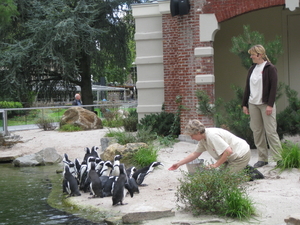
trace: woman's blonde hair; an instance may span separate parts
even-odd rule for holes
[[[261,54],[263,60],[270,62],[270,61],[266,54],[265,48],[261,45],[255,45],[251,47],[248,51],[249,54]]]
[[[199,120],[193,119],[195,120],[189,120],[188,124],[186,125],[184,134],[189,135],[194,135],[199,133],[201,134],[205,133],[205,127]]]

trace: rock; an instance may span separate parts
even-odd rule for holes
[[[165,217],[168,217],[175,216],[175,212],[170,209],[164,209],[166,210],[152,211],[145,211],[129,213],[123,216],[122,219],[123,223],[126,224],[130,224],[140,222],[146,220],[153,220]]]
[[[142,147],[148,147],[148,145],[144,143],[129,143],[125,145],[121,145],[117,143],[116,143],[108,146],[104,152],[100,155],[100,158],[103,160],[108,160],[112,161],[114,160],[114,156],[118,154],[122,155],[124,157],[129,156],[127,155],[132,154]]]
[[[300,225],[300,214],[295,215],[289,216],[285,219],[284,220],[286,223],[286,225]]]
[[[107,148],[108,146],[117,142],[117,140],[115,138],[111,137],[104,137],[100,139],[101,149],[103,153]]]
[[[66,111],[62,117],[60,122],[60,126],[62,126],[66,124],[71,124],[76,125],[80,127],[84,130],[98,129],[102,129],[103,127],[101,119],[93,112],[90,111],[81,107],[71,107]]]
[[[122,217],[112,217],[104,219],[104,222],[108,225],[117,225],[122,223]]]
[[[16,158],[13,162],[13,165],[17,167],[39,166],[42,165],[52,165],[58,163],[60,163],[62,160],[62,156],[60,156],[54,148],[46,148],[34,154],[27,155],[20,157]]]

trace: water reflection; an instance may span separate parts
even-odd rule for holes
[[[58,224],[75,225],[80,224],[85,225],[89,224],[98,225],[103,225],[106,223],[93,223],[50,207],[47,203],[47,198],[51,190],[51,185],[49,177],[53,176],[57,167],[48,166],[46,167],[30,167],[16,168],[9,164],[0,164],[0,192],[1,190],[0,199],[0,225],[6,225],[29,224],[33,225],[38,224]]]

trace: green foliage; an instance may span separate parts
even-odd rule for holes
[[[208,116],[213,119],[216,127],[221,127],[228,130],[237,136],[247,141],[251,148],[256,148],[254,144],[253,133],[249,125],[250,121],[249,115],[244,114],[242,110],[242,101],[244,92],[242,88],[232,85],[231,87],[233,90],[236,97],[227,102],[220,98],[216,100],[214,105],[210,104],[209,97],[206,91],[200,90],[196,90],[196,95],[198,99],[198,110],[200,110],[202,114]],[[278,86],[276,100],[282,95],[282,90],[285,84],[281,83]],[[284,122],[286,120],[282,120],[280,124]]]
[[[285,141],[287,142],[282,143],[282,150],[278,153],[280,153],[280,159],[278,159],[278,162],[276,167],[281,169],[282,170],[294,168],[300,168],[300,146],[297,144],[290,141]]]
[[[184,205],[178,204],[178,207],[190,211],[195,215],[208,214],[215,214],[223,216],[228,216],[240,219],[247,219],[254,215],[255,209],[252,202],[247,195],[246,191],[246,187],[241,184],[246,181],[247,178],[243,172],[239,173],[232,173],[226,169],[216,170],[218,169],[212,169],[208,170],[204,168],[203,169],[196,171],[193,175],[183,172],[183,178],[178,179],[180,183],[176,193],[177,203],[182,203]]]
[[[175,119],[175,115],[173,113],[169,113],[162,111],[164,112],[156,113],[152,113],[142,118],[139,123],[138,128],[139,129],[143,127],[152,127],[152,132],[154,132],[158,135],[161,136],[165,136],[172,135],[171,130],[171,128]]]
[[[143,147],[139,148],[137,152],[133,154],[131,159],[130,160],[130,161],[132,165],[136,165],[138,167],[143,167],[147,166],[153,162],[157,161],[158,153],[158,148],[157,150],[154,146],[150,145],[149,147]]]
[[[248,53],[248,50],[254,45],[260,44],[263,45],[266,51],[268,57],[273,64],[277,64],[277,58],[283,53],[282,46],[281,38],[280,36],[276,36],[274,41],[266,43],[265,44],[265,39],[263,34],[262,34],[257,31],[251,31],[249,25],[244,25],[243,27],[244,33],[241,35],[234,37],[232,37],[232,47],[230,51],[235,54],[238,55],[241,60],[242,65],[248,70],[252,64],[252,61]]]
[[[298,96],[298,93],[294,90],[293,90],[287,85],[286,84],[285,91],[286,95],[288,99],[289,104],[284,110],[277,114],[277,131],[281,139],[282,139],[284,134],[291,135],[295,135],[300,134],[300,99],[296,96]]]
[[[177,108],[176,112],[174,116],[174,120],[171,126],[170,131],[170,135],[173,136],[178,136],[180,133],[180,118],[182,109],[187,109],[186,107],[182,105],[182,97],[181,95],[177,95],[175,101],[177,105]]]
[[[180,141],[172,136],[167,136],[161,137],[163,136],[158,136],[157,139],[160,145],[164,147],[168,147],[172,146],[176,143]]]
[[[17,10],[17,6],[14,2],[13,0],[0,0],[0,25],[3,26],[4,26],[11,22],[12,18],[13,17],[19,15],[18,11]]]
[[[102,123],[105,128],[106,127],[114,128],[115,127],[122,127],[123,125],[123,120],[120,118],[112,120],[104,120],[106,119],[102,120]]]
[[[152,131],[152,128],[150,127],[141,127],[143,128],[139,128],[136,134],[136,138],[137,142],[141,142],[146,143],[148,144],[153,142],[157,137],[156,133]]]
[[[104,1],[90,0],[82,1],[76,0],[72,1],[64,0],[37,0],[33,2],[20,0],[15,0],[20,14],[13,23],[1,30],[0,55],[0,68],[6,68],[0,71],[0,91],[27,101],[27,91],[34,91],[46,99],[50,99],[55,92],[62,89],[68,90],[74,90],[74,85],[79,85],[83,94],[82,99],[84,104],[92,104],[91,74],[92,68],[98,71],[104,70],[107,64],[120,68],[124,68],[128,71],[131,67],[132,54],[129,48],[129,40],[132,36],[128,30],[128,26],[134,27],[134,23],[130,24],[124,19],[124,15],[130,12],[127,7],[120,7],[132,4],[132,0],[120,0]],[[124,73],[117,78],[123,80]]]
[[[249,123],[250,119],[249,116],[243,113],[241,104],[242,102],[243,92],[242,88],[235,86],[231,86],[235,93],[235,98],[234,98],[227,102],[219,98],[215,103],[215,105],[211,105],[209,101],[209,97],[206,91],[197,91],[196,95],[198,99],[198,103],[199,107],[198,108],[202,114],[206,115],[213,119],[216,127],[221,127],[228,130],[239,137],[247,141],[251,148],[255,148],[252,131],[250,128]]]
[[[136,110],[137,109],[133,109],[129,111],[129,114],[127,118],[124,118],[123,122],[125,131],[130,132],[138,131],[137,130],[138,120],[138,114]]]
[[[124,145],[128,143],[133,143],[140,142],[147,143],[147,144],[151,143],[157,138],[156,134],[151,131],[151,129],[141,129],[136,132],[137,133],[131,132],[125,132],[122,130],[111,130],[110,128],[109,132],[107,132],[105,136],[108,137],[114,137],[119,144]]]
[[[109,130],[108,134],[107,132],[106,135],[108,137],[114,137],[119,144],[124,145],[128,143],[135,143],[136,141],[136,136],[131,133],[126,132],[119,130],[115,131],[117,130]]]
[[[20,102],[4,101],[0,101],[0,108],[4,109],[13,108],[23,108],[22,104]],[[7,115],[9,119],[10,118],[18,115],[24,115],[25,113],[25,111],[19,110],[10,110],[12,111],[7,111]]]
[[[67,132],[82,131],[82,130],[79,126],[72,124],[66,124],[62,126],[59,128],[59,131]]]
[[[36,124],[39,128],[45,130],[43,131],[54,130],[56,127],[52,124],[55,122],[52,118],[40,117],[42,118],[38,118],[36,121]]]

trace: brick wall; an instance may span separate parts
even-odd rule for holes
[[[162,21],[163,38],[164,72],[165,98],[165,110],[169,112],[176,112],[177,106],[175,100],[177,95],[182,95],[182,105],[188,108],[182,111],[181,120],[181,134],[184,130],[184,128],[189,119],[199,119],[208,127],[213,126],[213,122],[208,118],[202,115],[199,115],[196,109],[198,101],[195,95],[196,90],[207,90],[211,98],[212,104],[214,101],[214,85],[199,85],[195,83],[195,76],[203,74],[214,74],[214,61],[213,57],[194,57],[194,49],[197,47],[213,47],[213,42],[200,42],[199,35],[200,30],[199,23],[199,14],[204,13],[215,13],[218,21],[220,22],[241,14],[262,8],[284,4],[284,0],[222,0],[212,0],[208,1],[202,0],[190,0],[191,7],[189,15],[185,15],[172,17],[170,14],[164,14]]]

